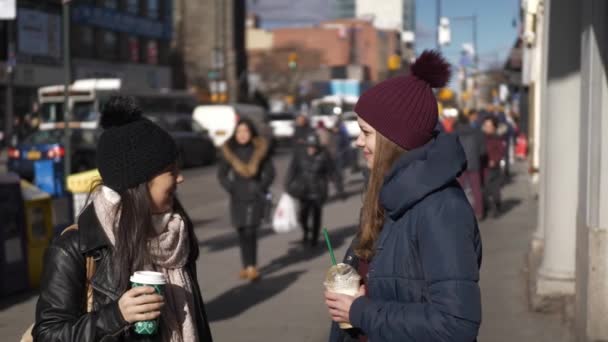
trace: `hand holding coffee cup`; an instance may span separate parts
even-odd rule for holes
[[[135,333],[145,335],[153,335],[157,333],[159,324],[158,319],[161,313],[160,311],[164,304],[163,294],[166,281],[164,274],[158,272],[144,271],[136,271],[130,278],[132,289],[127,292],[119,301],[119,306],[126,321],[130,323],[134,323],[134,329]],[[121,301],[123,302],[125,309],[121,305]]]
[[[350,308],[354,299],[365,294],[365,288],[360,285],[361,277],[353,267],[347,264],[340,263],[333,266],[328,270],[324,284],[326,291],[325,296],[328,307],[333,320],[339,323],[340,329],[349,329],[354,327],[349,323],[349,316]]]
[[[164,300],[162,296],[158,295],[153,287],[135,287],[123,294],[118,303],[120,311],[125,321],[131,324],[142,321],[153,320],[159,317],[161,308],[164,306]]]

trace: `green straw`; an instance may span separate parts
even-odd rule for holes
[[[337,264],[333,250],[329,237],[328,232],[326,228],[325,229],[324,227],[323,232],[326,242],[330,255],[332,263],[335,266]]]

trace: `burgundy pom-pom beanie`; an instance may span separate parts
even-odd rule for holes
[[[438,121],[438,104],[432,89],[444,87],[450,79],[450,66],[438,52],[426,50],[422,53],[410,69],[411,73],[407,76],[401,76],[383,81],[362,94],[355,108],[355,112],[378,132],[399,146],[407,150],[415,149],[427,143],[432,137]]]

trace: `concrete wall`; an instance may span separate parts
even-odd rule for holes
[[[575,319],[577,341],[608,341],[608,137],[603,133],[608,132],[608,26],[605,21],[608,16],[608,4],[601,0],[582,0],[581,5],[583,13],[581,49],[582,53],[581,116],[582,120],[581,133],[582,140],[580,164],[581,170],[577,221],[578,225],[577,242],[577,287]]]

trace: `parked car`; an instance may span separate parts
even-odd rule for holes
[[[34,179],[34,162],[41,160],[51,160],[55,163],[60,164],[64,164],[65,152],[65,148],[63,143],[64,129],[51,129],[53,130],[38,131],[26,137],[23,141],[16,145],[9,146],[7,167],[9,171],[17,173],[22,177],[30,181]],[[71,130],[72,134],[71,143],[71,173],[79,172],[96,168],[96,147],[101,131],[96,129],[87,129],[79,128]]]
[[[260,134],[270,140],[272,139],[272,131],[268,124],[269,118],[268,114],[264,108],[255,105],[245,104],[229,104],[227,105],[204,105],[196,107],[193,114],[193,119],[209,132],[209,135],[216,147],[222,146],[232,135],[240,118],[247,118],[253,121]]]
[[[157,124],[168,132],[176,140],[180,153],[180,160],[181,166],[185,167],[209,165],[215,161],[216,157],[216,149],[207,131],[194,120],[191,114],[185,113],[156,113],[152,114],[147,114],[146,117]]]
[[[290,112],[279,112],[275,113],[269,113],[269,124],[272,130],[274,140],[278,142],[283,142],[291,140],[293,137],[295,129],[295,114]]]
[[[352,112],[345,112],[341,117],[348,133],[349,137],[354,140],[358,137],[361,132],[361,130],[357,120],[357,116],[354,112],[350,111]]]

